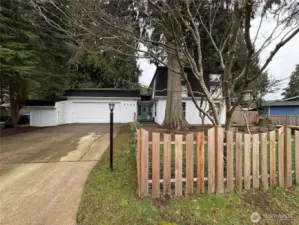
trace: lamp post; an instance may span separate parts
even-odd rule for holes
[[[112,101],[110,104],[109,102],[110,116],[110,169],[112,173],[113,171],[113,111],[115,107],[115,105]]]

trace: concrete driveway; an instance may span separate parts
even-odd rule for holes
[[[23,225],[28,224],[33,225],[37,224],[44,225],[61,225],[76,224],[76,214],[84,186],[90,171],[100,158],[102,154],[109,145],[109,124],[73,124],[41,129],[34,132],[22,134],[1,138],[0,167],[0,224],[11,225]],[[115,125],[116,131],[119,125]]]

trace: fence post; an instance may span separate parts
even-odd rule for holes
[[[285,187],[291,187],[292,185],[292,170],[291,153],[291,132],[290,128],[286,125],[284,127],[285,140],[284,141],[284,164],[285,182]]]

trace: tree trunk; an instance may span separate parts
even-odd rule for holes
[[[3,89],[3,76],[1,76],[1,81],[0,88],[1,100],[1,104],[5,103],[4,102]]]
[[[166,105],[165,116],[163,124],[163,127],[170,129],[180,130],[187,129],[189,126],[183,114],[182,100],[181,85],[181,80],[180,67],[177,59],[175,55],[169,53],[168,56],[168,67],[173,69],[173,70],[177,71],[177,73],[169,69],[168,70],[167,93],[167,101]]]
[[[25,102],[25,90],[21,85],[16,82],[10,82],[9,87],[9,95],[11,112],[11,116],[13,127],[16,128],[18,127],[19,117],[20,119],[20,110]]]
[[[230,114],[231,106],[231,99],[230,92],[231,84],[230,86],[231,78],[230,68],[226,67],[224,71],[224,75],[222,83],[223,90],[223,94],[226,110],[226,111],[225,129],[228,130],[229,130],[231,125],[231,112]]]

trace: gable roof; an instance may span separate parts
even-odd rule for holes
[[[154,82],[156,79],[155,87],[155,91],[158,93],[155,95],[162,96],[167,96],[167,90],[166,92],[167,87],[168,73],[168,68],[166,67],[158,66],[152,80],[150,84],[150,87],[153,88]],[[197,91],[193,94],[196,96],[201,96],[201,94],[197,93],[196,92],[200,92],[201,90],[201,88],[197,79],[190,68],[185,68],[184,71],[187,75],[187,77],[191,85],[192,90],[195,91]],[[206,74],[204,77],[205,82],[208,88],[210,88],[209,75],[210,74]],[[189,93],[188,91],[188,95],[190,95]]]
[[[97,89],[69,89],[64,92],[64,96],[67,97],[138,97],[139,99],[140,95],[140,91],[138,90],[118,89],[104,88],[102,88]]]

